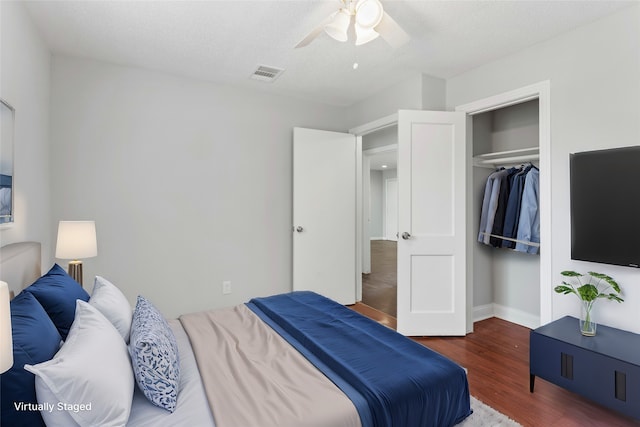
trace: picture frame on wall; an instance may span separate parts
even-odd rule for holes
[[[14,134],[15,110],[9,103],[0,98],[0,227],[5,228],[11,226],[14,222]]]

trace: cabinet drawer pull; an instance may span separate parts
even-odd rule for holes
[[[565,353],[561,353],[561,376],[569,380],[573,380],[573,356]]]

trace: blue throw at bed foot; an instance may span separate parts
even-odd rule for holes
[[[276,330],[339,386],[351,398],[359,412],[363,426],[404,426],[445,427],[457,424],[471,414],[468,382],[464,369],[447,358],[323,296],[307,291],[303,291],[269,297],[253,299],[246,305]]]

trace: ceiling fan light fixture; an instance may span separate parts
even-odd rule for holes
[[[355,45],[358,46],[362,45],[374,40],[379,37],[379,33],[374,30],[375,29],[361,27],[358,23],[355,24],[356,40]]]
[[[345,42],[355,34],[355,45],[357,46],[365,44],[380,37],[394,49],[401,47],[410,40],[410,36],[384,10],[380,0],[340,0],[343,7],[328,16],[300,41],[295,47],[297,48],[306,46],[314,40],[322,31],[337,41]],[[350,26],[353,21],[353,30]]]
[[[344,9],[340,9],[335,15],[330,23],[324,27],[325,32],[334,39],[338,41],[344,42],[348,40],[347,32],[351,21],[351,15]]]
[[[356,6],[355,17],[356,24],[366,29],[374,29],[382,20],[384,13],[382,5],[378,0],[360,0]]]

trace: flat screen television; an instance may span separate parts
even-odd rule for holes
[[[571,249],[571,259],[640,268],[640,146],[575,153],[570,156]]]

